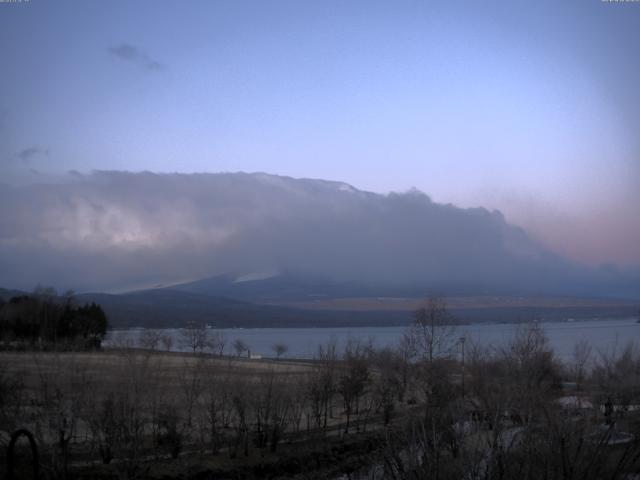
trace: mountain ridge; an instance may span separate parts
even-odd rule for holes
[[[150,289],[121,294],[95,293],[84,293],[74,296],[79,304],[95,302],[101,305],[108,316],[111,328],[143,327],[150,328],[177,328],[193,321],[219,328],[330,327],[407,326],[413,319],[412,312],[420,303],[400,304],[397,299],[378,299],[392,303],[380,303],[364,308],[349,297],[342,300],[346,303],[332,305],[311,304],[304,306],[289,303],[273,304],[259,304],[232,298],[166,289]],[[564,304],[551,302],[530,304],[507,301],[486,305],[466,302],[456,297],[444,299],[451,304],[450,311],[461,323],[478,322],[501,322],[508,323],[538,320],[558,321],[573,318],[635,317],[639,303],[631,301],[598,301],[594,299]],[[0,289],[0,299],[8,300],[12,296],[30,294],[26,292]],[[490,300],[496,297],[482,297]]]

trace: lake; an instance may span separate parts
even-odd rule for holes
[[[397,343],[406,331],[407,327],[344,327],[342,328],[293,328],[211,329],[210,332],[222,331],[227,341],[224,353],[231,354],[233,351],[231,346],[236,339],[241,339],[250,347],[251,353],[269,357],[274,356],[272,346],[276,343],[284,343],[289,347],[285,357],[293,358],[312,358],[318,350],[318,346],[324,344],[335,338],[340,349],[349,338],[372,341],[376,347],[392,346]],[[579,340],[586,340],[592,345],[594,354],[624,347],[630,341],[640,342],[640,325],[634,317],[625,319],[606,319],[540,323],[557,355],[566,361],[571,358],[574,346]],[[467,346],[472,342],[481,345],[501,346],[510,340],[520,326],[516,324],[490,324],[485,323],[466,325],[457,327],[456,336],[467,338]],[[141,330],[110,330],[105,341],[105,347],[127,339],[135,343]],[[172,351],[188,351],[181,344],[180,329],[167,329],[162,332],[170,335],[174,338]]]

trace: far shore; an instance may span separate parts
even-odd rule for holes
[[[600,316],[576,318],[529,320],[525,319],[520,320],[500,321],[485,321],[465,322],[451,323],[454,326],[503,325],[518,325],[530,323],[549,324],[602,321],[614,321],[637,320],[640,325],[640,319],[630,315],[625,316]],[[411,323],[409,322],[405,325],[389,325],[385,324],[369,325],[346,325],[342,326],[328,325],[267,326],[260,327],[250,326],[249,327],[237,326],[229,327],[208,325],[206,329],[217,330],[256,330],[271,329],[275,330],[290,329],[346,329],[369,328],[397,328],[410,327]],[[109,328],[108,332],[128,331],[149,329],[162,330],[174,330],[184,328],[177,324],[176,326],[162,326],[156,327],[148,326],[128,326]]]

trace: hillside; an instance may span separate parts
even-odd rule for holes
[[[242,327],[246,328],[267,327],[311,327],[385,325],[406,325],[409,320],[406,312],[369,312],[347,311],[332,312],[263,305],[221,297],[178,291],[157,289],[117,295],[98,293],[78,294],[78,302],[94,301],[103,306],[109,318],[112,327],[180,327],[188,321],[194,321],[218,327]]]
[[[187,321],[194,321],[222,328],[296,327],[383,326],[407,325],[412,320],[412,311],[420,306],[421,298],[371,297],[309,298],[305,301],[295,301],[267,304],[262,304],[227,297],[167,289],[154,289],[121,294],[85,293],[75,296],[79,304],[95,302],[103,307],[112,328],[146,327],[163,328],[183,326]],[[461,322],[525,322],[535,320],[560,321],[568,319],[635,317],[638,311],[638,305],[631,301],[617,301],[605,299],[498,297],[447,297],[450,312]],[[0,298],[7,301],[10,297],[29,293],[15,290],[0,289]]]
[[[83,294],[78,296],[78,302],[93,301],[102,305],[110,318],[112,327],[147,326],[151,327],[178,327],[189,321],[196,321],[223,328],[232,327],[254,328],[261,327],[314,327],[407,325],[412,320],[411,311],[421,303],[418,299],[407,299],[407,303],[397,302],[393,299],[381,300],[368,298],[366,308],[351,299],[344,299],[333,305],[330,300],[319,300],[308,304],[275,305],[258,304],[231,298],[164,289],[157,289],[118,295],[100,294]],[[584,318],[631,317],[636,315],[639,306],[632,302],[591,299],[555,300],[532,299],[528,301],[504,298],[499,301],[465,301],[461,298],[448,298],[451,313],[462,322],[523,322],[535,320],[561,321],[570,318]]]

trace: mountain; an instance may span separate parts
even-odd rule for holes
[[[167,289],[154,289],[118,295],[95,293],[77,295],[77,301],[81,303],[94,301],[104,307],[113,328],[124,327],[180,327],[190,320],[221,328],[320,327],[404,326],[412,322],[412,311],[419,306],[420,302],[392,297],[368,297],[372,304],[363,306],[363,300],[352,297],[341,297],[336,305],[326,296],[307,296],[307,303],[298,301],[304,296],[283,295],[275,295],[276,290],[267,290],[271,299],[278,298],[277,303],[263,304],[214,295]],[[451,297],[446,299],[451,313],[461,322],[523,322],[535,320],[564,320],[570,318],[586,318],[631,317],[636,315],[639,308],[637,302],[605,299],[494,297]],[[240,291],[243,295],[253,295],[260,290],[256,283],[254,292]],[[264,301],[268,297],[257,295]]]
[[[368,312],[348,311],[334,312],[261,305],[222,297],[171,290],[161,289],[141,291],[118,295],[98,293],[90,293],[78,295],[76,300],[81,303],[94,301],[103,307],[108,316],[111,327],[180,327],[191,321],[207,324],[220,328],[240,327],[247,328],[270,327],[320,327],[341,326],[406,325],[410,320],[410,316],[405,312]]]
[[[378,282],[338,281],[323,277],[289,273],[265,272],[257,272],[249,274],[226,274],[173,285],[164,288],[170,290],[226,297],[262,304],[289,304],[309,302],[320,302],[333,299],[368,298],[400,299],[422,299],[432,294],[449,297],[501,297],[508,304],[512,303],[511,299],[521,297],[532,299],[543,297],[562,297],[542,288],[537,291],[524,291],[518,286],[491,286],[469,283],[417,282],[410,284],[397,284]],[[630,303],[635,304],[634,296],[631,292],[625,299],[624,281],[617,285],[608,282],[607,287],[610,291],[618,291],[621,295],[611,295],[610,298],[621,304]],[[593,305],[612,302],[606,294],[597,296],[587,295],[567,289],[570,295],[588,299]]]
[[[273,273],[267,276],[258,273],[241,275],[226,274],[171,286],[166,289],[210,295],[218,295],[260,303],[278,303],[323,298],[390,296],[400,295],[407,296],[423,296],[426,292],[416,287],[408,289],[390,286],[369,284],[352,281],[337,281],[316,276],[286,273]]]
[[[76,296],[76,302],[80,304],[95,302],[102,306],[107,315],[111,328],[144,327],[155,328],[184,326],[188,322],[193,321],[221,328],[304,327],[353,327],[376,326],[406,326],[412,321],[412,313],[421,303],[414,298],[301,296],[296,291],[296,296],[280,295],[278,304],[260,304],[214,295],[167,289],[152,289],[123,294],[85,293]],[[537,320],[563,320],[569,318],[584,318],[631,317],[637,315],[638,305],[631,301],[615,301],[603,299],[496,297],[447,297],[447,302],[451,313],[461,322],[515,322]],[[13,296],[28,295],[28,292],[0,289],[0,299],[7,300]]]

